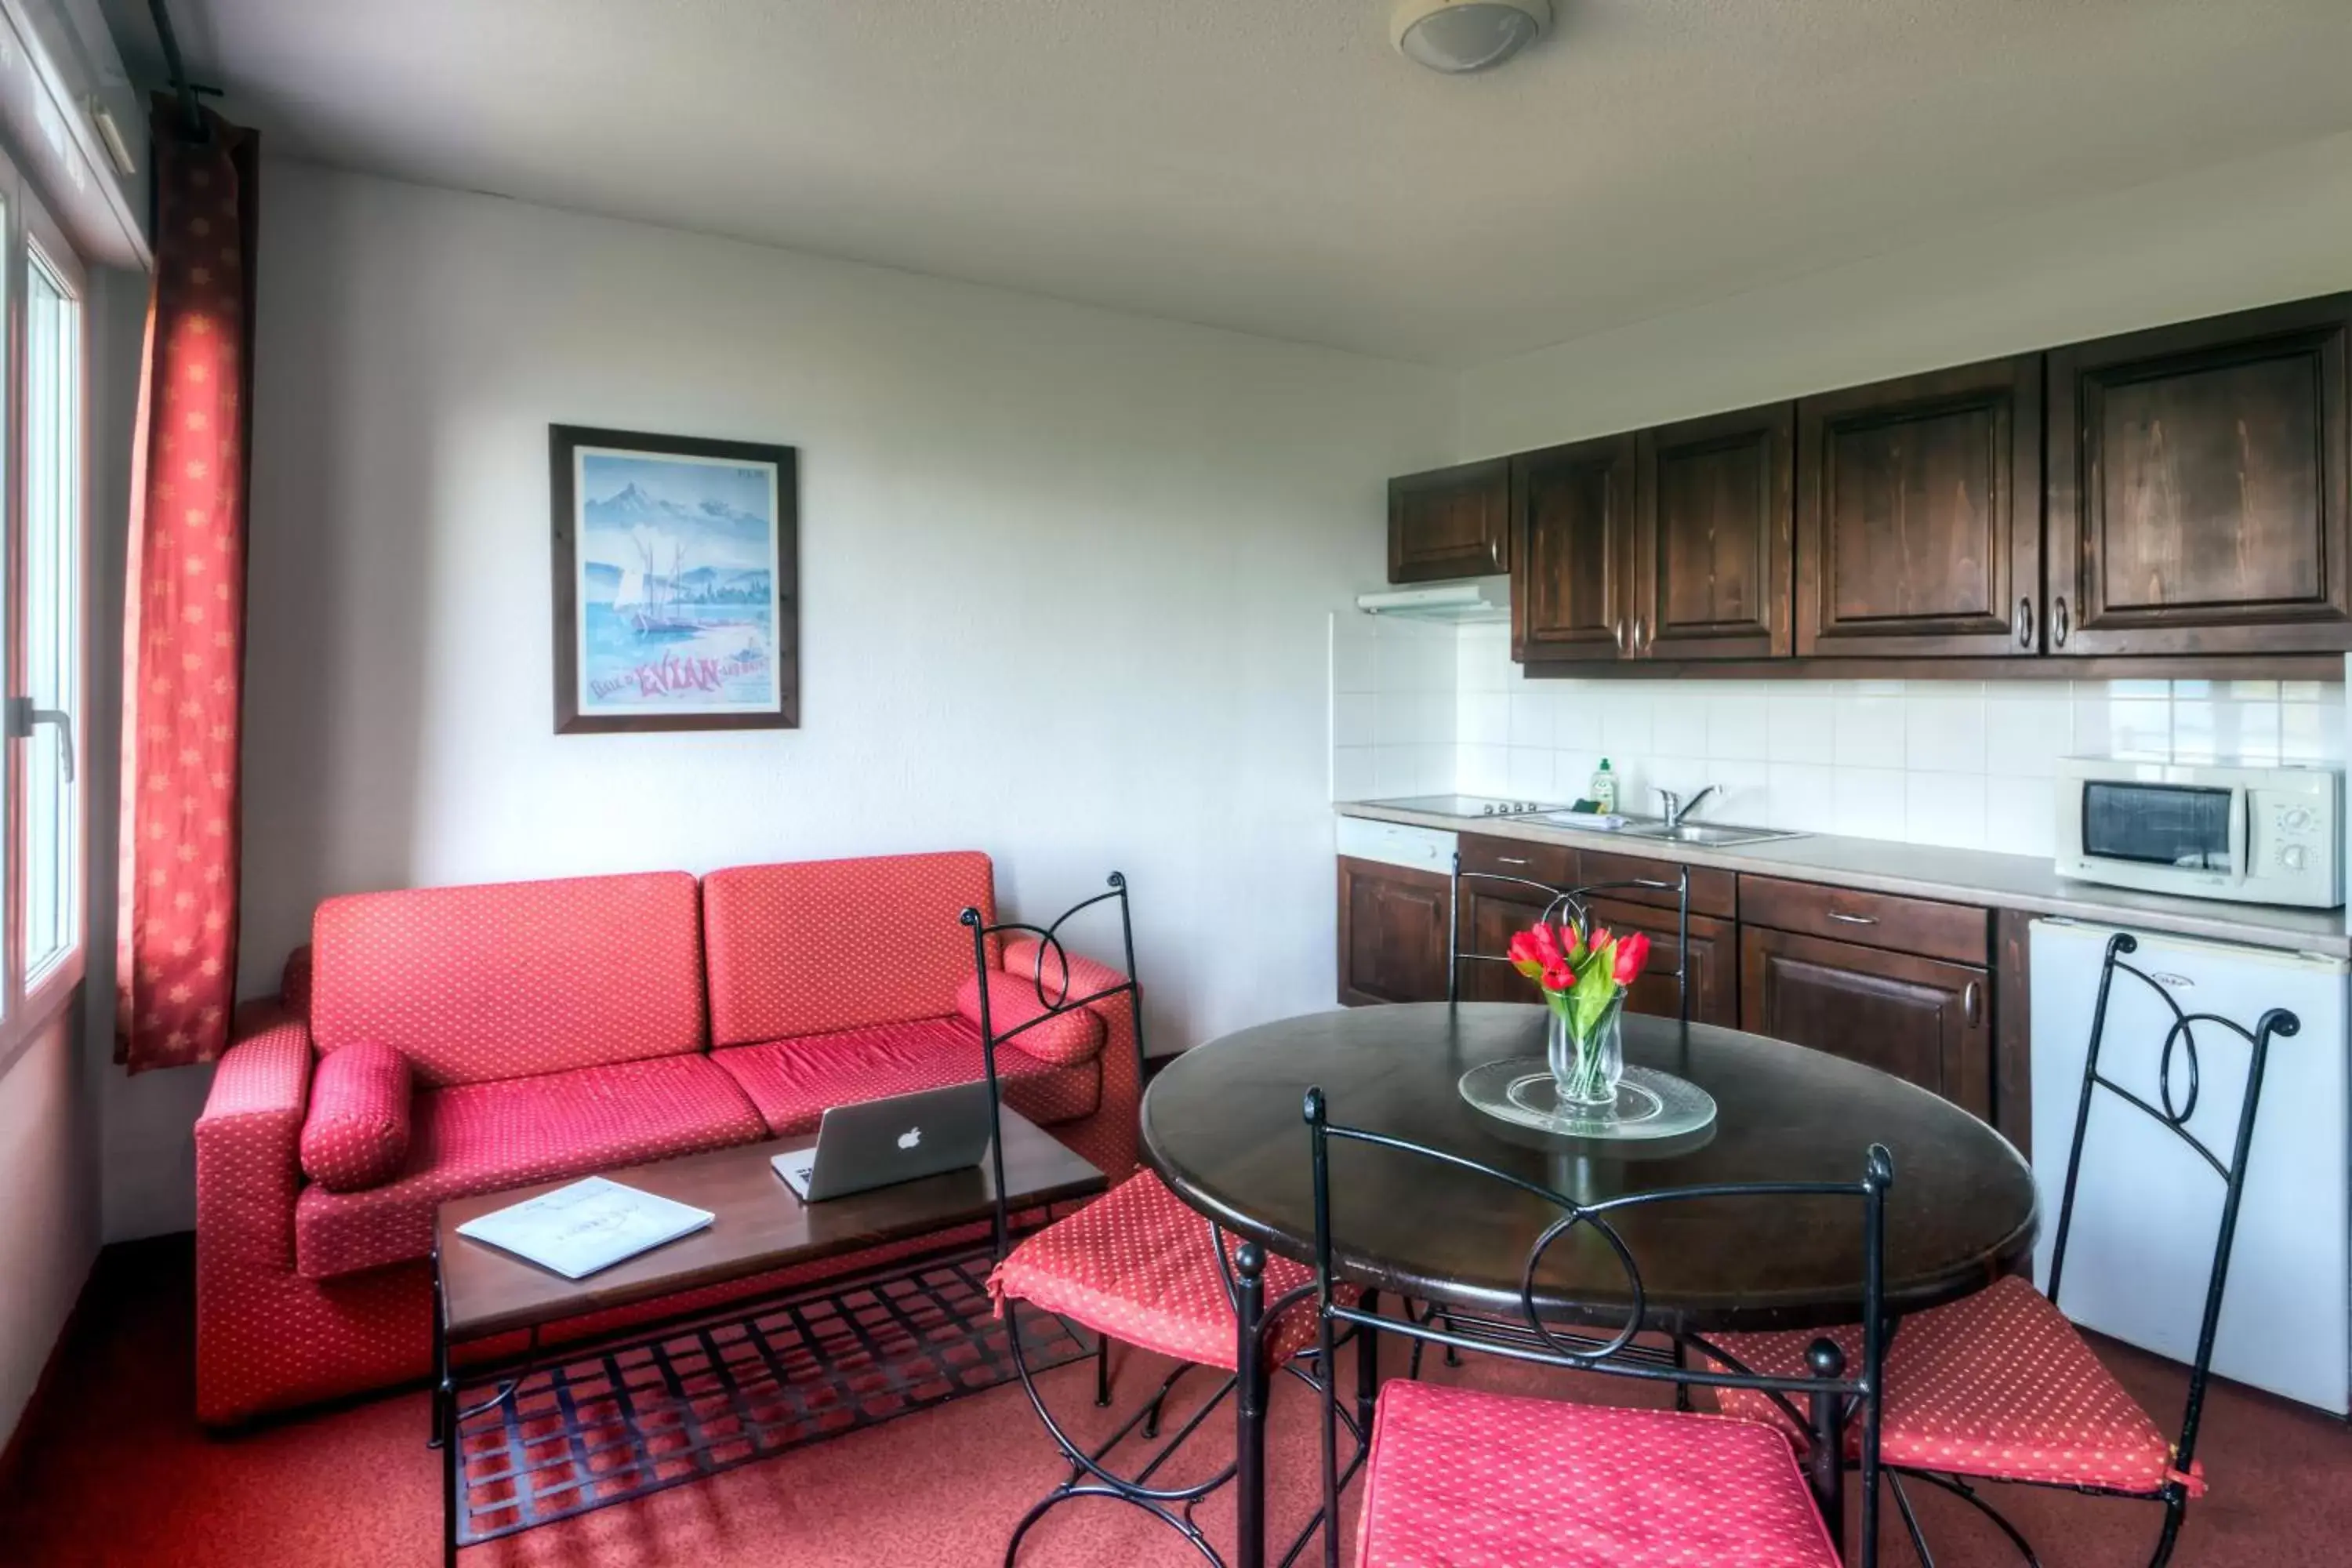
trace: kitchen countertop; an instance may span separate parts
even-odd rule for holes
[[[1456,832],[1606,850],[1680,864],[1811,881],[1893,894],[2078,919],[2082,921],[2336,957],[2352,957],[2352,941],[2342,909],[2324,911],[2166,896],[2060,879],[2048,858],[1933,847],[1830,835],[1808,835],[1727,847],[1664,843],[1605,830],[1560,827],[1508,818],[1459,816],[1365,801],[1338,803],[1339,815]]]

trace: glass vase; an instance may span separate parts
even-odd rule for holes
[[[1554,1005],[1549,1011],[1547,1049],[1549,1066],[1562,1104],[1601,1109],[1614,1105],[1623,1071],[1623,1053],[1621,1026],[1624,994],[1621,991],[1580,1035],[1573,1027],[1570,1009]]]

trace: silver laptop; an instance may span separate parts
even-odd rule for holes
[[[991,1142],[988,1085],[982,1080],[828,1109],[824,1113],[815,1145],[771,1157],[777,1174],[805,1202],[816,1202],[980,1164]]]

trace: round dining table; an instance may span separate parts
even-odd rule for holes
[[[1898,1317],[1969,1295],[2023,1264],[2034,1241],[2037,1210],[2032,1173],[2016,1150],[1985,1123],[1927,1089],[1855,1062],[1736,1029],[1631,1014],[1622,1019],[1626,1061],[1695,1082],[1717,1102],[1711,1127],[1657,1142],[1565,1138],[1506,1122],[1467,1103],[1457,1086],[1469,1069],[1502,1058],[1543,1057],[1548,1009],[1537,1004],[1392,1004],[1308,1015],[1247,1028],[1185,1051],[1154,1078],[1140,1107],[1143,1159],[1174,1193],[1219,1227],[1275,1255],[1310,1264],[1315,1238],[1307,1090],[1321,1088],[1331,1124],[1376,1132],[1486,1163],[1582,1204],[1690,1186],[1767,1183],[1860,1183],[1872,1143],[1891,1151],[1895,1175],[1886,1197],[1884,1290],[1888,1312]],[[1675,1335],[1833,1326],[1860,1319],[1864,1287],[1863,1205],[1853,1197],[1694,1199],[1622,1210],[1612,1219],[1639,1270],[1643,1330]],[[1331,1147],[1331,1235],[1335,1272],[1351,1283],[1470,1314],[1518,1316],[1528,1249],[1561,1210],[1496,1181],[1392,1150],[1350,1142]],[[1257,1348],[1267,1303],[1255,1271],[1244,1270],[1237,1328],[1236,1469],[1239,1568],[1264,1563],[1264,1420],[1269,1368]],[[1535,1296],[1545,1316],[1618,1330],[1633,1308],[1633,1282],[1612,1250],[1556,1247],[1545,1257]]]

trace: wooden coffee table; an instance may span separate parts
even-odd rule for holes
[[[601,1173],[614,1181],[713,1212],[706,1229],[575,1282],[456,1232],[467,1220],[566,1184],[578,1177],[446,1201],[436,1209],[434,1441],[442,1452],[445,1563],[461,1547],[604,1506],[1005,1383],[1014,1373],[983,1284],[994,1253],[987,1237],[917,1247],[880,1267],[630,1325],[624,1343],[585,1338],[548,1348],[544,1330],[592,1314],[663,1300],[990,1220],[994,1194],[986,1165],[810,1205],[799,1200],[772,1170],[772,1156],[814,1145],[809,1134]],[[1105,1173],[1024,1118],[1003,1113],[1005,1181],[1015,1215],[1090,1197],[1108,1186]],[[1098,1350],[1054,1319],[1023,1313],[1024,1348],[1033,1367],[1060,1364]],[[461,1345],[520,1333],[527,1348],[467,1364],[462,1379],[486,1396],[465,1405],[452,1352]]]

